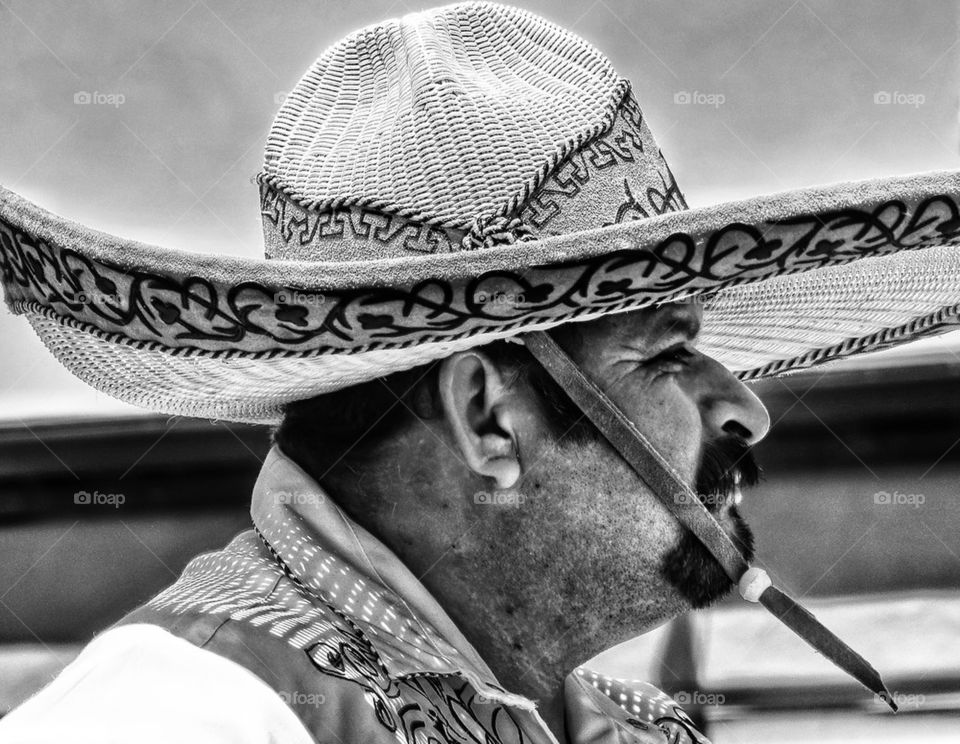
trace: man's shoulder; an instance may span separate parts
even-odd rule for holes
[[[132,624],[110,629],[98,635],[54,681],[0,721],[0,735],[7,740],[45,742],[69,740],[77,742],[133,740],[142,741],[222,742],[260,743],[279,740],[307,743],[313,741],[295,714],[269,686],[245,668],[220,655],[205,650],[155,625]]]
[[[378,742],[395,739],[396,724],[390,722],[389,706],[400,699],[397,681],[389,673],[371,642],[350,618],[288,576],[253,530],[239,535],[224,549],[195,557],[176,582],[121,620],[114,628],[146,624],[159,626],[203,651],[234,663],[259,678],[272,692],[275,698],[288,706],[310,731],[334,735],[342,741]]]
[[[113,627],[139,623],[159,625],[174,631],[175,635],[186,637],[184,627],[198,622],[201,627],[196,631],[207,636],[187,637],[199,646],[218,626],[217,616],[222,616],[230,598],[242,597],[248,603],[266,600],[280,581],[282,572],[265,551],[253,530],[248,530],[238,534],[226,547],[198,555],[191,559],[176,580],[142,605],[125,615]]]

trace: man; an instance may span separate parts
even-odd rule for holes
[[[99,636],[53,683],[0,723],[0,736],[15,741],[553,742],[703,741],[677,703],[648,684],[607,679],[579,666],[603,649],[726,594],[735,583],[746,600],[760,601],[876,690],[883,688],[813,620],[790,615],[791,601],[751,567],[752,537],[736,508],[741,488],[758,478],[750,449],[770,428],[764,406],[737,380],[774,374],[938,331],[953,321],[948,307],[896,279],[937,267],[939,281],[960,287],[960,273],[944,269],[960,230],[958,174],[944,173],[816,189],[689,211],[626,84],[596,49],[543,19],[506,6],[473,3],[430,10],[357,32],[323,53],[282,106],[268,140],[260,188],[268,261],[194,257],[123,241],[66,223],[7,191],[0,192],[0,241],[6,297],[72,371],[107,392],[168,413],[280,424],[252,497],[253,526],[224,549],[194,559],[177,582]],[[835,318],[822,312],[826,297],[839,309]]]

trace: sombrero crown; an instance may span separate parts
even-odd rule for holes
[[[128,241],[74,225],[0,189],[0,255],[7,303],[27,318],[54,354],[79,377],[114,396],[164,412],[245,421],[277,421],[286,403],[448,355],[453,352],[531,330],[693,296],[709,297],[701,346],[746,379],[769,375],[947,329],[957,316],[960,275],[957,172],[947,172],[818,188],[689,210],[629,88],[603,56],[582,39],[528,12],[489,3],[469,3],[425,11],[356,32],[325,51],[288,96],[269,134],[260,186],[267,261],[181,253]]]
[[[571,233],[686,207],[626,82],[598,51],[579,38],[531,14],[504,6],[468,3],[412,16],[356,33],[325,52],[287,98],[270,131],[261,183],[267,254],[298,260],[365,260],[474,249],[537,235]]]

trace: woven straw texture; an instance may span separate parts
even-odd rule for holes
[[[320,209],[358,204],[432,224],[466,228],[477,217],[511,211],[564,154],[597,132],[611,117],[622,92],[622,82],[606,58],[584,40],[526,11],[485,3],[469,3],[413,14],[356,32],[325,51],[286,98],[274,122],[266,147],[264,173],[267,181],[305,207]]]

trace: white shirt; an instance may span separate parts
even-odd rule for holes
[[[313,744],[313,739],[297,716],[269,686],[244,667],[175,636],[159,626],[138,623],[109,630],[96,637],[55,680],[0,721],[1,744],[154,744]]]

